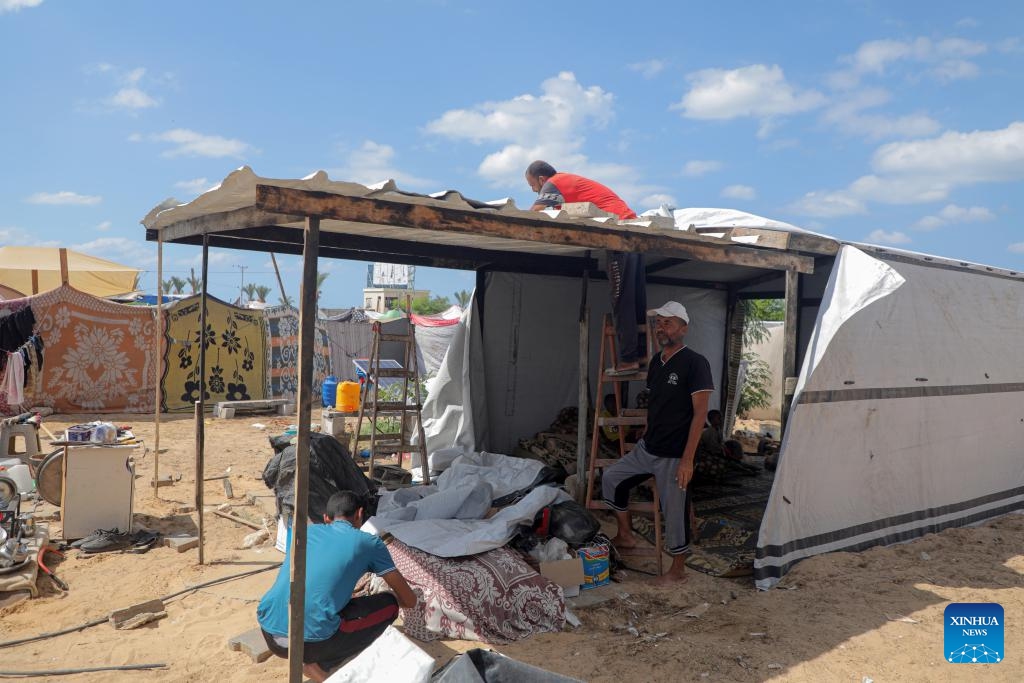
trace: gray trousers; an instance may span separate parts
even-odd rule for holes
[[[688,492],[677,485],[675,476],[680,462],[680,458],[665,458],[652,455],[646,451],[642,439],[629,453],[609,467],[605,468],[602,477],[602,500],[612,509],[620,512],[628,510],[630,490],[653,475],[660,499],[662,514],[665,521],[667,552],[671,555],[685,554],[689,548]]]

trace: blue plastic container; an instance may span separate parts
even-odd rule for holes
[[[322,408],[332,408],[335,406],[338,382],[338,378],[332,375],[325,378],[322,385]]]

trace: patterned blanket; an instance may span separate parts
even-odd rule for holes
[[[268,379],[267,396],[273,398],[296,398],[298,383],[298,353],[299,319],[297,310],[283,305],[264,309],[267,325],[267,333],[268,337],[266,362]],[[313,384],[312,391],[314,397],[320,396],[322,383],[325,377],[331,374],[331,357],[327,331],[319,321],[316,325],[314,341]]]
[[[157,329],[153,310],[112,303],[65,286],[43,294],[1,304],[6,311],[31,304],[36,321],[36,330],[45,342],[42,380],[33,383],[26,391],[26,405],[50,405],[58,413],[95,412],[129,412],[140,413],[152,411],[160,360],[156,351]],[[0,399],[0,410],[11,411],[5,400]]]
[[[453,558],[442,558],[417,550],[393,538],[389,543],[389,549],[397,567],[413,588],[422,592],[421,599],[415,608],[401,610],[405,634],[423,641],[450,638],[473,640],[494,644],[504,644],[525,638],[535,633],[560,631],[565,622],[565,604],[561,588],[538,574],[516,552],[505,547],[472,556]]]
[[[263,311],[237,308],[212,297],[208,298],[207,323],[205,332],[200,332],[200,296],[180,300],[167,310],[165,369],[162,383],[163,407],[167,412],[192,410],[200,392],[199,363],[200,342],[206,346],[206,376],[204,384],[205,398],[208,402],[265,399],[268,384],[266,365],[267,323]]]

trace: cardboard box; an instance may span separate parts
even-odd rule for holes
[[[570,559],[540,563],[539,573],[553,582],[563,587],[579,587],[584,581],[584,575],[582,561],[578,556]]]

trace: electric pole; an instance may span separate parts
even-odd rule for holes
[[[244,291],[244,273],[248,266],[244,265],[240,265],[236,264],[234,267],[239,268],[241,273],[241,279],[239,299],[238,298],[239,304],[243,303],[242,299]]]

